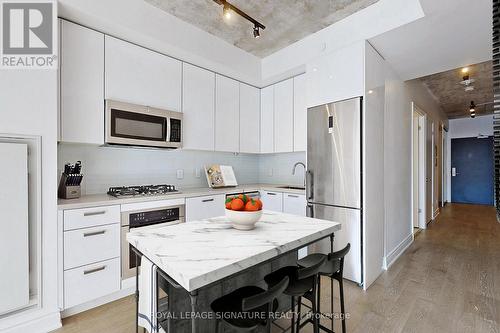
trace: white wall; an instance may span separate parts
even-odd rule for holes
[[[447,160],[446,171],[447,183],[446,181],[447,189],[446,193],[447,195],[447,201],[451,203],[451,139],[456,138],[465,138],[476,137],[479,135],[493,136],[493,115],[487,115],[485,116],[479,116],[475,118],[469,118],[451,119],[449,122],[449,131],[447,145],[447,150],[450,154]]]
[[[306,164],[306,152],[295,152],[293,153],[269,154],[264,154],[259,156],[259,182],[266,184],[286,184],[303,186],[304,182],[304,170],[302,166],[297,166],[295,175],[292,175],[292,170],[295,163],[300,162]]]
[[[59,16],[114,36],[155,50],[162,53],[254,85],[259,85],[261,77],[261,60],[255,56],[230,44],[219,38],[181,20],[153,6],[142,0],[59,0]]]
[[[0,70],[0,133],[4,134],[41,136],[42,163],[41,167],[42,185],[41,197],[42,207],[42,275],[41,308],[23,313],[0,319],[0,332],[46,332],[56,328],[60,325],[57,303],[57,205],[56,197],[57,129],[57,72],[53,70]]]
[[[215,164],[232,165],[239,184],[251,184],[259,182],[259,157],[256,155],[184,150],[156,150],[101,147],[92,145],[74,144],[59,144],[58,151],[58,169],[60,175],[66,162],[74,163],[78,160],[82,160],[84,177],[82,188],[83,194],[105,194],[110,186],[158,184],[174,184],[180,188],[207,187],[207,180],[203,169],[205,165]],[[176,170],[183,170],[184,179],[177,179]],[[196,169],[200,170],[200,178],[196,177]]]
[[[385,223],[386,235],[385,248],[386,264],[390,265],[412,240],[412,201],[411,197],[412,183],[411,153],[412,139],[411,119],[412,115],[412,102],[416,103],[421,109],[427,113],[428,117],[436,122],[448,123],[443,111],[426,88],[418,80],[404,81],[387,65],[386,92],[384,145],[385,177],[384,189],[385,197]]]
[[[493,136],[493,115],[486,115],[484,116],[479,116],[475,118],[469,118],[451,119],[449,122],[449,138],[460,138],[477,137],[478,135],[482,135]]]
[[[348,17],[272,54],[262,60],[262,76],[264,85],[305,71],[304,64],[316,58],[342,48],[355,42],[366,40],[400,26],[421,18],[425,16],[418,0],[382,0]]]

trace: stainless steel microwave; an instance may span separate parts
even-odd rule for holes
[[[112,145],[121,145],[145,147],[170,148],[178,148],[182,147],[182,127],[183,117],[182,113],[139,105],[110,100],[106,100],[105,113],[105,143]]]

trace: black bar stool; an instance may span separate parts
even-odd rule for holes
[[[342,332],[346,333],[345,312],[343,281],[343,275],[344,259],[350,249],[350,243],[348,243],[344,249],[334,252],[328,254],[316,253],[311,254],[299,260],[297,263],[300,267],[312,267],[322,258],[326,260],[319,270],[319,275],[328,277],[337,280],[339,284],[339,289],[340,303],[342,318]],[[333,332],[333,323],[334,319],[333,312],[333,282],[331,286],[331,329]],[[318,295],[316,308],[319,313],[321,300],[320,297],[320,279],[318,279]]]
[[[218,333],[221,322],[238,332],[253,332],[260,326],[266,326],[269,332],[271,322],[270,314],[276,311],[278,307],[277,297],[279,297],[287,287],[289,283],[289,278],[285,277],[267,291],[257,286],[248,286],[240,288],[232,292],[213,301],[211,304],[212,311],[218,315],[215,332]],[[260,317],[263,312],[267,314],[265,318]]]
[[[291,333],[298,332],[300,329],[300,310],[301,298],[305,296],[310,299],[313,306],[313,329],[315,333],[319,332],[319,320],[316,315],[316,294],[318,282],[318,273],[321,266],[325,263],[327,258],[326,257],[319,258],[317,262],[308,267],[301,268],[296,266],[289,266],[283,267],[265,276],[264,279],[270,288],[274,286],[285,277],[289,277],[289,282],[288,286],[283,293],[291,297],[292,320],[291,325]],[[295,312],[293,311],[296,299],[298,299],[298,314],[297,327],[295,327]]]

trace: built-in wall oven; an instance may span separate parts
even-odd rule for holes
[[[120,145],[163,148],[178,148],[182,147],[182,121],[183,117],[182,113],[139,105],[110,100],[106,100],[105,123],[105,143],[109,145]]]
[[[140,262],[137,263],[136,256],[126,238],[126,234],[132,229],[142,228],[142,229],[163,227],[174,224],[185,222],[185,206],[183,205],[168,205],[160,207],[144,208],[140,208],[122,211],[121,216],[121,264],[122,268],[121,271],[122,279],[126,279],[135,276],[136,270],[136,266],[140,266]]]

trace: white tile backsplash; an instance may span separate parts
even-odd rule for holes
[[[233,166],[238,183],[243,184],[262,183],[299,185],[303,183],[303,172],[302,167],[298,166],[296,176],[291,175],[293,164],[298,161],[305,162],[306,153],[291,153],[260,155],[181,150],[130,149],[126,148],[102,147],[91,145],[60,143],[58,147],[58,170],[60,175],[66,162],[74,163],[78,160],[82,160],[84,178],[82,185],[82,194],[94,194],[105,193],[110,186],[153,184],[167,183],[176,185],[180,188],[201,187],[206,187],[207,183],[203,168],[207,164],[224,164]],[[179,173],[183,174],[182,179],[178,179]]]

